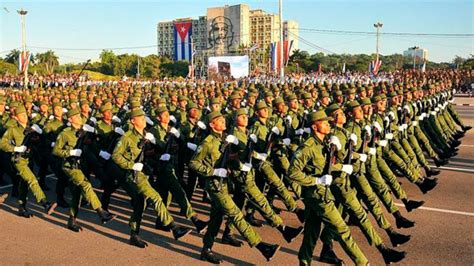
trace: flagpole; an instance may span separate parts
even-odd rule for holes
[[[25,56],[25,63],[27,62],[26,55],[26,28],[25,17],[28,12],[26,10],[22,9],[20,10],[17,11],[17,12],[20,16],[21,20],[22,38],[22,50],[23,56]],[[24,88],[27,89],[28,87],[28,63],[25,67],[24,76]],[[22,57],[22,55],[20,58],[21,61]]]
[[[280,66],[280,78],[283,83],[284,80],[284,54],[283,50],[284,46],[283,29],[283,24],[282,5],[282,0],[279,0],[279,10],[280,28],[280,46],[279,50],[280,58],[279,62]]]

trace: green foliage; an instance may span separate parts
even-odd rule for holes
[[[18,69],[16,65],[2,60],[0,60],[0,75],[9,74],[16,74]]]

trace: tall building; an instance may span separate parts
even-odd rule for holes
[[[259,10],[252,10],[250,13],[250,29],[251,43],[252,45],[257,44],[259,48],[266,50],[270,47],[271,43],[280,41],[280,21],[279,16],[275,14],[271,14],[267,13],[262,10],[258,9]]]
[[[419,61],[428,60],[428,56],[429,54],[427,49],[422,48],[415,46],[416,47],[411,47],[404,51],[403,54],[406,57],[411,57],[411,58],[415,57],[416,60],[421,60]]]

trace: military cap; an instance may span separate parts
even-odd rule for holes
[[[347,90],[347,94],[355,94],[356,93],[356,89],[352,88],[351,88]]]
[[[138,110],[133,110],[130,114],[130,118],[133,118],[141,116],[145,116],[145,112],[141,109],[136,109]]]
[[[302,98],[303,99],[309,99],[313,98],[311,94],[312,93],[307,92],[305,93],[303,93]]]
[[[102,113],[107,111],[112,110],[112,106],[109,104],[103,104],[100,108],[100,112]]]
[[[155,111],[156,115],[157,115],[162,113],[168,111],[168,108],[165,106],[161,106],[157,108],[156,109]]]
[[[187,101],[188,100],[186,96],[182,95],[179,95],[178,97],[178,101]]]
[[[382,96],[380,95],[376,95],[378,96],[373,97],[372,102],[375,103],[376,103],[383,100]]]
[[[348,102],[346,105],[346,110],[350,112],[357,107],[361,106],[360,105],[360,103],[356,100],[355,100]]]
[[[52,106],[54,108],[60,106],[58,107],[62,107],[62,104],[59,102],[54,102]]]
[[[330,105],[325,109],[326,114],[329,115],[333,113],[335,111],[339,109],[340,109],[342,108],[338,105],[340,104],[334,103]]]
[[[326,120],[328,121],[332,121],[333,119],[332,117],[328,117],[325,111],[321,110],[318,110],[318,111],[310,113],[306,116],[308,116],[307,119],[310,123],[313,123],[317,121],[322,121]]]
[[[220,104],[220,102],[218,98],[214,98],[211,100],[211,104]]]
[[[372,103],[370,99],[371,98],[365,97],[367,98],[363,98],[360,100],[360,104],[363,106],[367,105],[371,105]]]
[[[273,97],[273,93],[271,91],[267,91],[264,93],[264,97]]]
[[[221,112],[217,111],[216,111],[209,113],[207,117],[207,120],[209,123],[212,122],[213,119],[223,116]]]
[[[330,97],[330,94],[325,90],[321,92],[320,95],[321,98],[328,97]]]
[[[273,104],[274,105],[281,104],[279,103],[284,103],[284,102],[283,98],[279,97],[278,97],[274,99]]]
[[[33,97],[29,95],[28,94],[25,98],[25,102],[33,102]]]
[[[71,118],[72,116],[80,114],[80,110],[77,108],[73,108],[75,109],[70,109],[67,113],[67,115],[66,113],[67,118]]]
[[[335,95],[333,96],[342,96],[343,95],[341,90],[335,90],[333,94]]]
[[[297,99],[297,96],[294,94],[292,93],[287,96],[287,101],[291,101]]]
[[[39,106],[44,105],[48,105],[48,102],[46,100],[42,100],[40,101],[39,102]]]
[[[193,102],[189,102],[186,107],[186,108],[188,111],[194,108],[195,109],[199,108],[198,107],[197,104]]]
[[[237,99],[241,99],[242,98],[239,93],[232,93],[229,99],[232,100]]]
[[[244,115],[248,115],[248,111],[247,108],[239,108],[236,112],[236,116]]]
[[[141,106],[140,102],[136,101],[132,101],[130,105],[132,109],[139,108]]]
[[[267,103],[266,105],[265,101],[262,101],[258,102],[255,106],[255,110],[257,110],[257,111],[261,109],[268,108]]]

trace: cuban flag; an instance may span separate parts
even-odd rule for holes
[[[191,42],[192,34],[192,22],[178,22],[174,24],[174,61],[181,61],[179,60],[191,61],[192,53],[192,40]]]
[[[18,68],[19,66],[19,71],[23,73],[23,72],[27,71],[30,60],[32,55],[29,52],[25,51],[21,51],[19,55],[19,59],[18,61],[19,63]]]
[[[274,42],[276,43],[272,43],[270,48],[271,50],[271,67],[273,71],[278,71],[276,70],[280,69],[281,64],[280,53],[280,42]],[[292,48],[293,42],[293,40],[289,41],[285,39],[283,48],[284,58],[283,64],[286,66],[288,62],[290,52]]]

